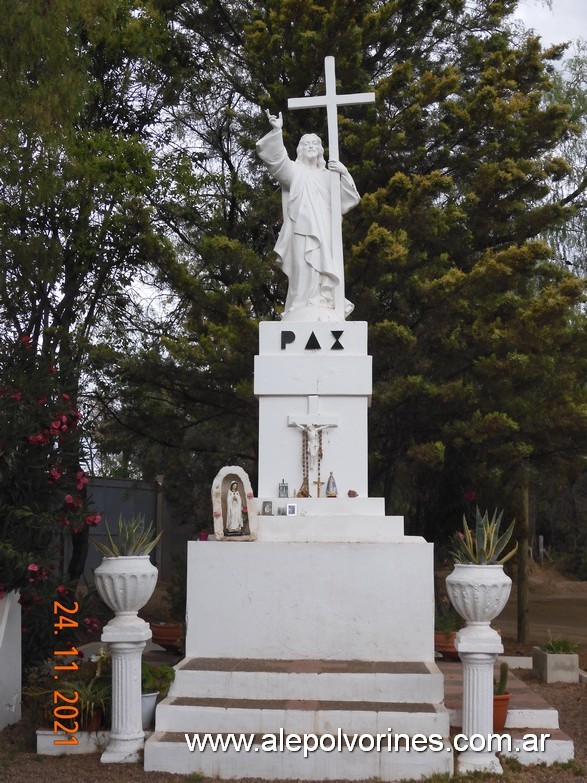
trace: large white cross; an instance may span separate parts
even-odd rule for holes
[[[324,61],[325,77],[325,94],[320,96],[313,96],[298,98],[292,98],[288,100],[288,109],[326,108],[327,114],[329,160],[339,160],[337,109],[340,106],[375,102],[375,92],[338,95],[336,91],[335,58],[331,56],[327,56]],[[345,317],[344,264],[343,255],[342,232],[342,214],[340,192],[340,176],[335,172],[331,172],[331,209],[332,231],[332,247],[333,257],[340,281],[339,285],[335,291],[335,309],[343,321]]]
[[[373,103],[376,97],[374,92],[338,95],[336,91],[335,58],[331,56],[327,56],[324,61],[325,77],[325,94],[321,96],[313,96],[288,99],[288,109],[326,108],[327,114],[329,160],[339,160],[337,110],[339,106],[367,103]]]

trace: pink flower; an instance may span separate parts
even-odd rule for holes
[[[71,494],[69,494],[65,496],[64,500],[65,504],[70,505],[73,503],[73,498]]]
[[[48,442],[45,436],[40,433],[35,434],[27,436],[27,440],[30,444],[35,445],[44,445]]]
[[[14,401],[20,401],[21,399],[21,392],[17,390],[16,390],[12,393],[11,398]]]
[[[254,494],[252,492],[248,492],[246,496],[248,499],[252,499],[254,498]]]
[[[219,518],[221,515],[222,514],[218,511],[215,511],[213,515],[215,518]]]
[[[63,399],[65,400],[69,400],[70,398],[70,397],[67,393],[63,393],[62,396]]]
[[[28,570],[34,572],[35,572],[39,571],[39,567],[37,564],[31,563],[30,565],[29,563]]]
[[[59,481],[59,480],[63,474],[63,471],[57,468],[52,468],[49,473],[50,477],[50,481],[54,483],[55,482]]]
[[[56,588],[57,592],[63,595],[67,594],[67,588],[62,584]]]

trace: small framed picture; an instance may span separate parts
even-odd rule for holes
[[[296,516],[297,514],[297,504],[293,503],[291,503],[287,505],[287,516]]]
[[[277,515],[286,515],[286,507],[284,506],[278,506],[277,511]]]
[[[264,501],[262,505],[262,514],[265,515],[272,515],[273,513],[273,505],[271,501]]]
[[[281,498],[287,498],[288,496],[288,483],[283,480],[282,481],[278,486],[278,497]]]

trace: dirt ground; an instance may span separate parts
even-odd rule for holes
[[[555,566],[548,565],[541,567],[533,565],[530,576],[528,643],[524,645],[517,642],[517,589],[514,583],[510,598],[503,612],[492,624],[501,631],[507,655],[531,655],[531,646],[543,644],[548,641],[549,637],[563,639],[580,645],[580,656],[581,668],[587,671],[587,583],[574,580],[559,572]]]

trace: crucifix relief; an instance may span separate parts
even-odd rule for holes
[[[275,248],[280,266],[288,277],[289,282],[283,320],[302,321],[343,321],[354,307],[345,299],[342,239],[342,215],[358,204],[360,198],[349,172],[339,160],[337,110],[339,106],[374,102],[375,93],[337,94],[334,57],[325,57],[325,95],[288,99],[289,109],[327,108],[329,161],[326,165],[322,143],[316,134],[306,134],[300,139],[295,162],[289,158],[283,144],[282,134],[283,120],[281,115],[267,113],[272,130],[257,143],[257,151],[269,171],[282,186],[283,224]]]
[[[330,416],[319,413],[319,398],[316,394],[308,397],[308,414],[288,417],[288,426],[300,429],[302,433],[302,485],[298,493],[298,497],[310,497],[310,474],[315,474],[317,478],[313,482],[317,487],[317,497],[320,497],[320,486],[325,483],[320,480],[321,462],[323,456],[322,443],[322,434],[325,429],[338,427],[338,416]]]

